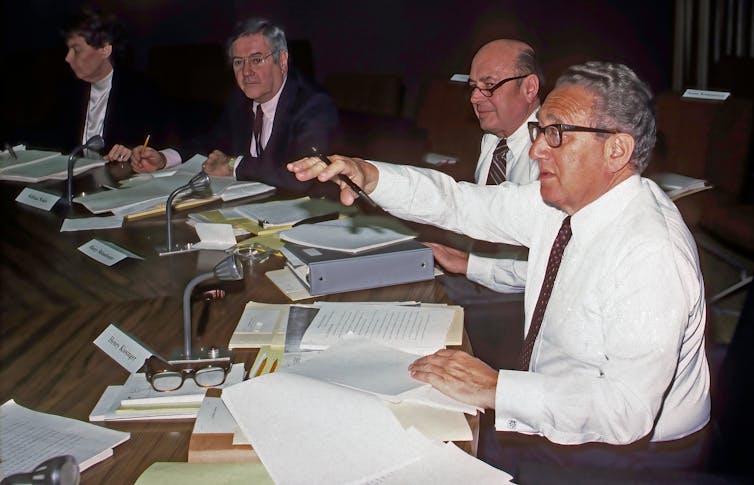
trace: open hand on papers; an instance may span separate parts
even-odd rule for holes
[[[495,395],[498,373],[484,362],[463,351],[443,349],[429,355],[418,359],[409,366],[409,370],[411,377],[430,384],[444,394],[462,402],[486,409],[493,409],[495,405]]]

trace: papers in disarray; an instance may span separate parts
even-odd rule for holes
[[[473,414],[477,413],[477,408],[460,402],[444,395],[427,384],[413,379],[408,372],[408,367],[419,355],[401,351],[381,344],[366,338],[350,337],[343,339],[331,347],[296,365],[282,368],[281,372],[288,372],[370,393],[390,402],[412,402],[434,407]]]
[[[62,180],[67,179],[68,163],[68,156],[55,152],[36,150],[14,150],[17,158],[3,157],[0,161],[0,180],[28,182],[33,183],[51,179]],[[74,165],[73,172],[75,176],[88,170],[106,164],[105,160],[99,160],[83,158],[77,158]]]
[[[144,211],[166,201],[172,191],[186,184],[199,171],[201,163],[207,157],[195,156],[180,167],[180,169],[169,175],[157,176],[138,176],[120,185],[124,188],[90,194],[75,198],[74,201],[80,203],[93,213],[98,214],[106,212],[112,212],[124,216]],[[211,177],[211,188],[212,196],[207,198],[211,200],[219,198],[223,192],[233,186],[242,185],[245,196],[255,195],[275,190],[271,186],[257,182],[237,182],[233,179],[228,177]]]
[[[458,483],[471,477],[471,483],[500,483],[510,480],[510,476],[485,464],[455,448],[432,442],[413,429],[405,430],[386,406],[373,396],[290,373],[275,372],[224,390],[222,398],[244,434],[248,439],[275,483],[426,483],[423,477],[432,476],[432,483]]]
[[[383,216],[355,216],[355,217],[298,226],[281,232],[280,236],[283,240],[300,245],[345,252],[354,253],[382,247],[415,238],[416,234],[396,219]]]
[[[34,411],[16,404],[12,399],[0,406],[0,455],[3,459],[0,463],[0,479],[12,473],[29,472],[42,462],[56,456],[69,454],[75,457],[79,465],[79,470],[83,470],[112,455],[112,448],[129,439],[129,433],[112,430],[64,417]]]
[[[349,209],[335,202],[325,199],[312,199],[308,197],[298,199],[249,204],[236,207],[235,212],[242,217],[255,221],[262,227],[275,227],[291,225],[313,217],[323,216],[329,214],[337,214],[341,212],[353,212],[353,209]]]

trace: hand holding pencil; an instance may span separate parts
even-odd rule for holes
[[[288,164],[287,169],[295,174],[296,178],[301,181],[316,179],[322,182],[331,181],[339,185],[341,190],[340,200],[345,205],[352,205],[357,198],[361,198],[377,208],[377,206],[368,195],[375,189],[379,176],[379,172],[375,166],[359,158],[352,158],[339,155],[332,155],[328,156],[315,152],[314,156],[305,158]]]

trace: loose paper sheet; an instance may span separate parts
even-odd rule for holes
[[[81,471],[94,464],[112,455],[112,448],[125,441],[131,436],[127,433],[108,429],[65,417],[33,411],[17,404],[12,399],[0,406],[0,455],[3,459],[0,463],[0,479],[12,473],[29,472],[42,462],[56,456],[68,454],[75,456]]]
[[[275,482],[282,484],[315,483],[346,483],[367,477],[377,477],[419,459],[418,451],[392,413],[375,396],[287,373],[274,372],[223,390],[222,398]]]

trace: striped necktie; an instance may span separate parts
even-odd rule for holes
[[[257,157],[261,157],[263,153],[262,138],[263,115],[264,115],[263,111],[260,104],[256,107],[256,112],[254,118],[253,131],[256,147]]]
[[[531,324],[522,349],[519,364],[519,370],[528,371],[534,344],[540,329],[548,302],[549,301],[562,258],[564,250],[570,239],[572,234],[570,222],[570,215],[564,219],[553,244],[547,266],[544,279],[534,311]]]
[[[506,139],[501,138],[498,143],[493,152],[492,159],[486,183],[488,185],[498,185],[506,180],[506,156],[509,150],[507,144]]]

